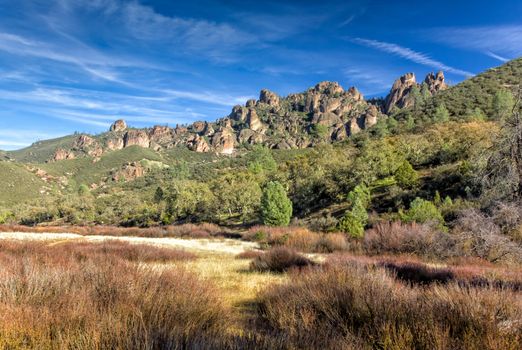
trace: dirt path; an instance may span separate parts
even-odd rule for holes
[[[135,244],[146,244],[175,247],[197,252],[210,252],[230,254],[238,254],[246,250],[258,249],[258,243],[247,242],[231,239],[192,239],[172,238],[168,237],[164,238],[135,237],[125,236],[113,236],[91,235],[87,236],[71,233],[34,233],[12,232],[0,232],[0,239],[33,240],[65,241],[70,240],[79,240],[91,242],[101,242],[107,240],[116,240],[123,241]]]

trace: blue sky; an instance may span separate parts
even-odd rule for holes
[[[97,133],[105,130],[114,119],[123,118],[136,127],[164,124],[190,123],[197,120],[213,120],[227,115],[231,107],[257,96],[260,89],[267,88],[282,95],[302,91],[320,81],[334,80],[346,87],[354,85],[367,96],[384,96],[395,79],[406,72],[415,72],[420,81],[429,71],[444,70],[449,82],[453,84],[510,59],[522,56],[522,4],[521,0],[499,1],[337,1],[321,0],[282,1],[196,0],[179,2],[164,0],[0,0],[0,149],[17,149],[39,140],[77,132]]]

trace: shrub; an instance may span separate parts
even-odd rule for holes
[[[519,319],[522,312],[522,304],[517,293],[505,290],[477,289],[450,284],[445,286],[435,285],[420,288],[396,283],[392,277],[381,268],[331,266],[320,269],[314,269],[290,276],[290,280],[284,284],[269,286],[258,295],[257,314],[259,319],[271,333],[286,340],[284,348],[359,348],[424,349],[478,349],[519,348],[522,344],[520,333],[522,329]]]
[[[338,227],[341,231],[355,238],[359,238],[364,236],[364,225],[356,215],[351,211],[347,211],[343,217],[339,220]]]
[[[415,223],[405,224],[398,222],[383,222],[377,224],[371,229],[366,232],[363,242],[363,247],[367,253],[376,255],[388,253],[397,254],[415,254],[421,256],[441,258],[445,258],[454,255],[454,250],[455,242],[453,236],[432,228],[428,225]]]
[[[261,211],[263,223],[266,225],[275,226],[284,226],[289,225],[292,214],[292,204],[286,193],[284,188],[278,181],[274,181],[268,183],[263,190],[261,201]]]
[[[411,164],[406,160],[404,160],[397,170],[394,175],[395,180],[396,180],[398,185],[403,188],[412,188],[416,186],[418,182],[419,177],[417,173],[413,168]]]
[[[458,250],[461,256],[471,256],[478,257],[493,262],[518,263],[522,263],[522,247],[507,236],[502,234],[499,226],[495,224],[492,218],[486,216],[477,210],[469,210],[462,212],[456,223],[455,227],[452,233],[455,237]]]
[[[16,243],[3,241],[0,257],[0,312],[5,316],[0,318],[0,348],[66,349],[86,349],[161,348],[165,349],[197,347],[201,337],[222,338],[230,323],[229,312],[214,286],[207,281],[201,280],[181,267],[159,269],[142,264],[137,264],[113,251],[105,255],[103,244],[87,247],[82,244],[69,243],[67,249],[59,245],[48,245],[44,243]],[[84,252],[85,256],[77,256],[76,252]]]
[[[437,225],[437,227],[442,228],[444,227],[444,219],[439,209],[430,201],[422,199],[417,197],[410,203],[410,207],[407,212],[401,215],[401,219],[406,222],[429,223],[433,223]]]
[[[283,247],[275,247],[256,258],[251,262],[250,269],[253,271],[268,272],[277,272],[279,273],[287,271],[291,269],[299,269],[305,267],[314,265],[314,263],[309,259],[297,253],[293,250]]]

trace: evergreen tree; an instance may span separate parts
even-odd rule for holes
[[[272,226],[284,226],[289,224],[292,214],[292,204],[283,186],[278,181],[271,181],[264,187],[261,199],[261,215],[264,224]]]

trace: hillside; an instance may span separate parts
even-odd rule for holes
[[[235,106],[230,115],[215,122],[201,122],[172,128],[163,126],[141,129],[131,128],[122,120],[116,121],[107,132],[97,135],[80,134],[38,142],[25,149],[6,153],[13,160],[2,162],[1,176],[10,186],[1,199],[7,205],[16,204],[21,217],[40,211],[51,212],[44,216],[79,222],[100,222],[131,226],[174,222],[207,221],[230,225],[258,223],[262,191],[269,181],[283,183],[293,207],[293,217],[311,226],[336,227],[350,204],[346,195],[360,184],[369,187],[372,199],[365,208],[377,217],[397,217],[417,197],[431,199],[439,195],[465,204],[481,191],[474,179],[478,156],[488,148],[499,123],[491,118],[470,119],[461,114],[446,120],[437,120],[429,107],[443,101],[451,113],[463,113],[461,105],[472,111],[478,106],[485,111],[497,89],[512,88],[522,75],[520,58],[451,87],[446,86],[443,73],[430,74],[419,84],[412,73],[401,77],[393,85],[386,99],[367,101],[353,88],[345,90],[336,83],[322,82],[302,93],[281,97],[267,90],[261,91],[259,100],[250,100],[243,106]],[[61,208],[65,199],[68,208]],[[77,214],[64,215],[71,210]]]
[[[520,92],[522,79],[522,58],[518,58],[498,67],[490,69],[485,72],[480,74],[439,93],[435,96],[424,106],[420,107],[417,111],[413,111],[414,116],[428,115],[433,114],[438,105],[444,104],[451,116],[458,117],[463,117],[472,114],[476,109],[480,109],[486,116],[492,115],[492,106],[495,93],[500,90],[510,90],[515,95]]]
[[[45,183],[45,182],[33,173],[28,170],[24,165],[5,161],[0,161],[0,169],[2,188],[0,192],[0,205],[9,205],[34,199],[46,194],[53,188]]]

